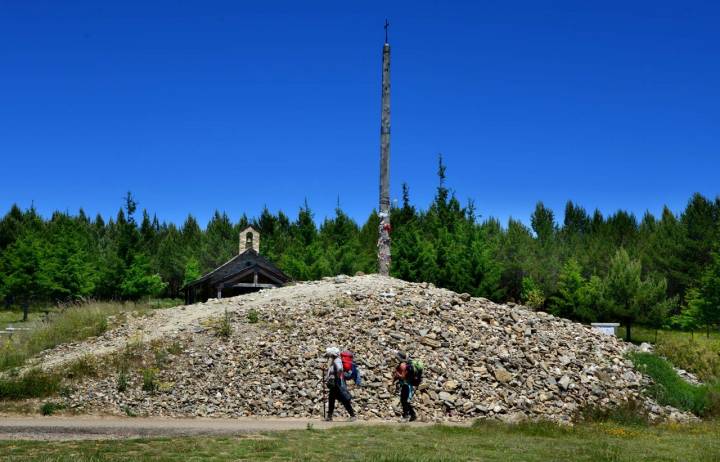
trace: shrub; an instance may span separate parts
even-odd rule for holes
[[[168,352],[163,348],[159,347],[153,351],[154,355],[155,363],[158,368],[164,368],[169,361],[169,357]]]
[[[354,302],[350,299],[346,297],[338,297],[335,302],[337,308],[345,308],[350,307],[354,305]]]
[[[249,309],[246,316],[249,323],[257,323],[259,320],[259,315],[258,311],[254,309]]]
[[[530,276],[522,278],[522,288],[521,301],[527,306],[534,309],[540,309],[544,306],[545,300],[545,296],[542,290]]]
[[[145,349],[145,345],[142,334],[141,332],[136,332],[130,339],[126,345],[123,352],[123,356],[125,360],[133,360],[142,359],[143,354]]]
[[[64,404],[49,401],[42,404],[40,408],[41,414],[45,416],[49,416],[55,413],[56,411],[65,409],[66,406]]]
[[[131,408],[129,406],[123,405],[125,406],[121,406],[121,410],[129,417],[137,417],[137,413]]]
[[[177,341],[172,342],[167,348],[167,351],[169,354],[176,355],[182,352],[183,351],[183,347],[181,343]]]
[[[121,362],[118,368],[118,373],[116,387],[117,391],[122,393],[122,392],[126,391],[128,386],[129,382],[128,366],[126,362]]]
[[[154,392],[158,389],[157,379],[157,375],[159,372],[159,370],[155,368],[147,368],[142,370],[143,377],[143,381],[142,390],[148,392]]]
[[[226,308],[224,314],[220,321],[219,320],[217,331],[217,335],[226,339],[230,337],[232,333],[232,326],[230,322],[230,316]]]

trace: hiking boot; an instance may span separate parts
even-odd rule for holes
[[[357,417],[355,416],[351,416],[348,418],[348,422],[355,422],[357,419]]]
[[[331,417],[327,417],[323,420],[326,422],[332,422],[333,420],[333,418]]]
[[[415,415],[414,415],[409,418],[409,422],[413,422],[417,420],[417,416]]]
[[[401,423],[405,423],[409,422],[410,418],[406,416],[404,416],[399,419],[400,424]]]

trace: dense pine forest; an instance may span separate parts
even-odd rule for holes
[[[561,219],[539,201],[531,217],[531,228],[512,218],[505,226],[495,219],[477,220],[478,212],[471,200],[464,207],[445,183],[445,167],[440,160],[436,197],[426,210],[411,204],[408,186],[403,187],[402,203],[391,210],[393,275],[411,281],[427,281],[443,287],[499,301],[513,301],[580,321],[613,320],[629,326],[636,322],[655,327],[669,326],[685,329],[710,328],[720,323],[720,197],[712,200],[695,193],[679,216],[665,208],[658,218],[647,212],[641,219],[621,210],[607,217],[568,201]],[[317,227],[310,206],[303,205],[294,219],[282,212],[275,214],[265,209],[257,219],[244,216],[234,223],[224,212],[216,212],[204,228],[190,215],[180,227],[138,209],[136,200],[129,192],[115,218],[105,221],[102,216],[88,217],[81,209],[77,215],[56,212],[46,220],[31,207],[25,211],[14,205],[0,221],[0,297],[7,307],[29,303],[33,305],[89,298],[104,299],[137,299],[149,296],[178,297],[183,284],[222,264],[238,252],[238,232],[251,223],[261,234],[261,251],[296,280],[309,280],[331,275],[375,272],[378,219],[374,210],[361,226],[339,209]]]

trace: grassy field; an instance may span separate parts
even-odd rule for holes
[[[716,345],[720,343],[720,332],[714,329],[709,332],[709,338],[705,329],[701,329],[694,332],[687,332],[662,329],[657,331],[657,341],[660,342],[670,340],[686,340],[693,339],[699,343]],[[633,326],[632,331],[632,340],[637,343],[642,342],[655,343],[656,330],[642,326]],[[620,338],[624,338],[625,332],[625,328],[621,325],[616,331],[616,335]]]
[[[32,330],[21,332],[10,337],[4,336],[0,338],[0,371],[22,366],[27,360],[42,351],[64,343],[79,341],[89,337],[99,335],[106,331],[111,326],[108,320],[111,316],[123,316],[129,313],[143,313],[153,309],[177,305],[179,301],[175,300],[154,300],[143,303],[125,302],[94,302],[74,305],[61,309],[53,308],[46,320],[43,312],[31,311],[31,321],[24,323],[18,323],[22,318],[22,312],[14,311],[0,311],[0,320],[5,319],[19,327],[27,327]]]
[[[514,426],[486,423],[469,428],[444,426],[422,427],[403,426],[347,427],[328,430],[303,430],[244,437],[208,437],[57,442],[21,441],[0,441],[0,460],[15,461],[37,460],[50,461],[110,461],[119,460],[152,461],[292,460],[297,461],[459,461],[472,460],[495,461],[631,461],[652,460],[675,461],[720,461],[720,425],[708,423],[690,426],[639,427],[597,424],[563,428],[548,424],[523,424]]]
[[[14,309],[10,310],[0,310],[0,330],[5,329],[9,325],[13,325],[16,327],[24,327],[22,324],[23,314],[22,310],[18,309]],[[28,322],[36,321],[44,317],[44,313],[37,311],[30,311],[28,314]]]

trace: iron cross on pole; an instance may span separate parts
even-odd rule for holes
[[[384,27],[385,31],[385,43],[388,43],[388,28],[390,24],[386,18]]]

